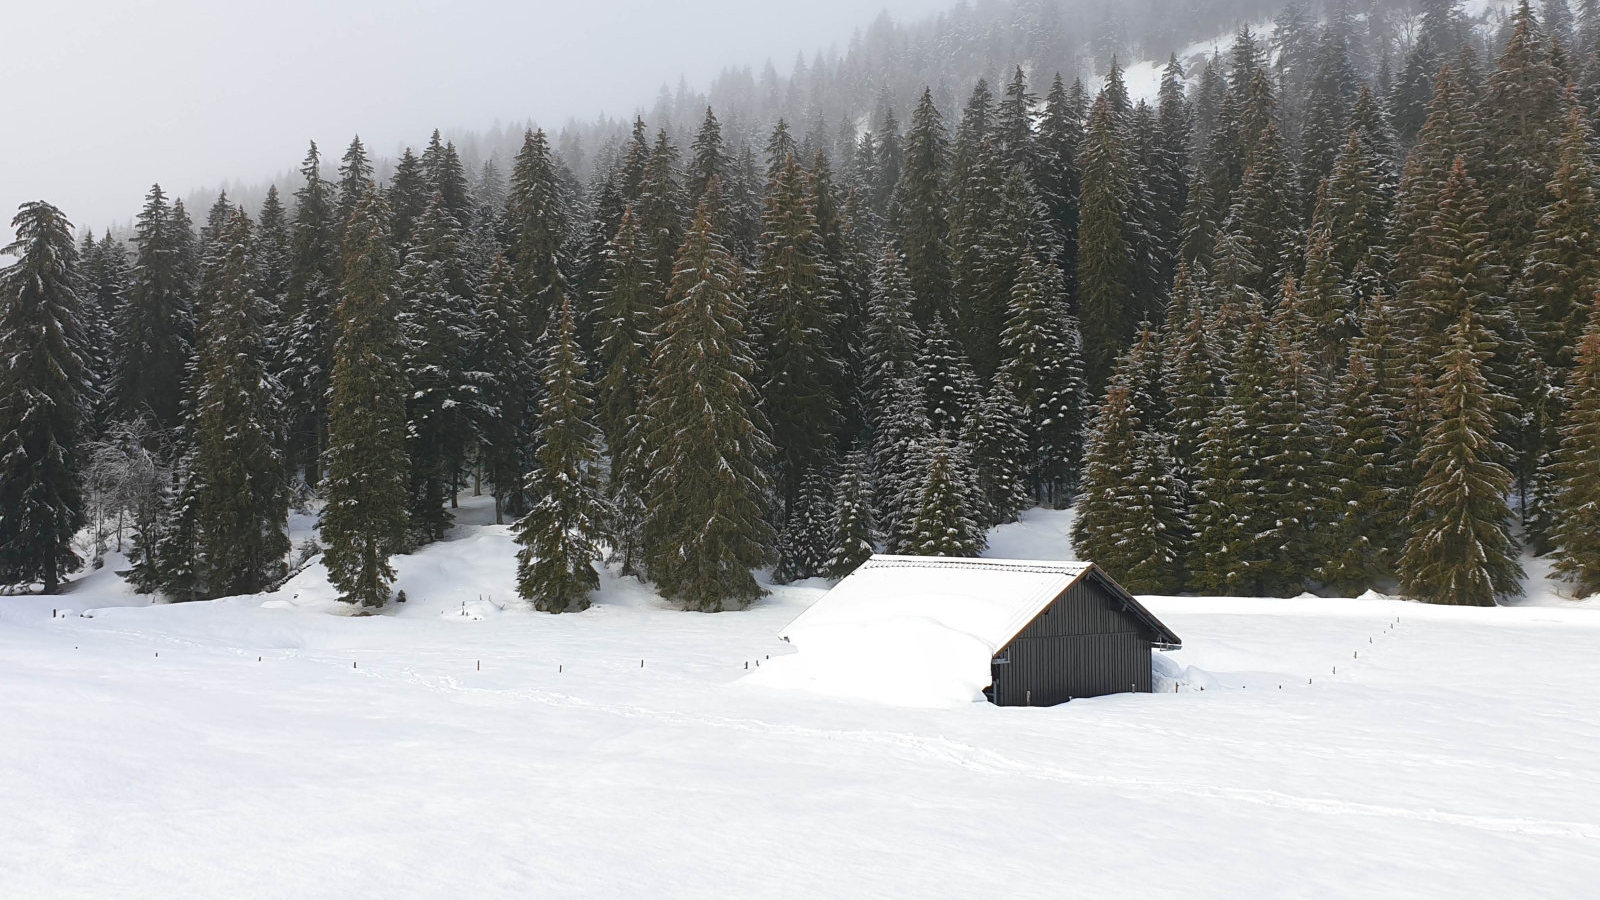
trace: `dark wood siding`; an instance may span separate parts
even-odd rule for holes
[[[1050,706],[1072,699],[1132,691],[1151,691],[1151,644],[1157,637],[1149,625],[1125,608],[1120,600],[1091,575],[1075,582],[994,658],[991,698],[998,705]]]

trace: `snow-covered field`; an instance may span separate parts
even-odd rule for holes
[[[1486,610],[1433,608],[1385,600],[1151,598],[1146,604],[1184,638],[1185,649],[1166,657],[1189,673],[1178,693],[1109,697],[1050,709],[902,708],[786,690],[747,679],[745,667],[794,651],[774,635],[825,589],[820,583],[779,589],[752,611],[709,616],[666,610],[638,583],[608,577],[596,608],[568,617],[526,613],[514,602],[512,547],[503,527],[463,525],[450,541],[398,562],[409,603],[389,616],[338,616],[315,567],[274,596],[148,607],[105,568],[62,598],[0,597],[0,895],[7,897],[1100,897],[1593,897],[1600,880],[1600,620],[1591,603]],[[995,535],[995,556],[1065,557],[1067,515],[1039,512]]]

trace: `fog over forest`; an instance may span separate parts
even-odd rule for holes
[[[294,167],[310,137],[340,147],[356,132],[382,157],[424,140],[432,128],[489,128],[496,120],[553,123],[605,113],[625,118],[648,103],[661,85],[703,84],[725,66],[777,60],[784,71],[795,55],[842,43],[881,9],[896,18],[919,17],[948,6],[945,0],[814,0],[803,5],[700,0],[664,4],[643,0],[573,3],[554,0],[406,0],[327,3],[316,0],[239,0],[78,0],[72,3],[11,4],[0,18],[0,57],[11,72],[48,73],[48,89],[15,89],[5,99],[6,166],[0,172],[0,209],[47,197],[83,228],[129,223],[150,183],[159,181],[177,196],[234,179],[257,182]],[[0,240],[11,240],[8,214]]]

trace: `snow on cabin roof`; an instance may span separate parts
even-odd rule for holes
[[[905,619],[932,620],[944,628],[975,638],[995,652],[1006,645],[1055,598],[1093,567],[1091,563],[874,555],[792,622],[781,633],[786,639],[800,632],[843,626],[872,626]]]

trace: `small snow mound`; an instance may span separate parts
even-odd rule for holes
[[[1173,693],[1181,689],[1196,690],[1196,689],[1215,690],[1221,689],[1222,685],[1211,673],[1193,666],[1184,666],[1170,657],[1158,653],[1152,655],[1152,692],[1157,693]]]
[[[926,617],[904,617],[891,628],[863,628],[853,625],[823,625],[802,629],[789,636],[799,653],[774,659],[745,678],[746,683],[905,707],[928,708],[957,707],[983,700],[983,691],[991,681],[989,663],[993,650],[976,637],[949,629]]]
[[[1356,598],[1358,600],[1389,600],[1393,598],[1372,589],[1369,589]]]

